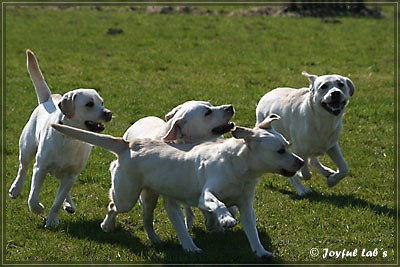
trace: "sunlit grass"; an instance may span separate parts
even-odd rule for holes
[[[313,189],[314,193],[306,198],[299,198],[287,179],[278,175],[265,175],[259,185],[254,203],[262,244],[277,255],[276,262],[332,262],[334,258],[311,257],[310,248],[338,250],[376,249],[389,251],[386,259],[381,252],[377,257],[367,258],[361,256],[347,257],[343,261],[394,261],[395,257],[395,219],[397,212],[394,203],[395,194],[394,97],[394,25],[391,13],[383,20],[364,18],[341,18],[339,24],[326,24],[316,18],[247,17],[183,15],[149,15],[124,8],[101,11],[85,7],[71,9],[9,8],[5,9],[5,69],[6,161],[3,193],[7,191],[16,175],[18,164],[18,137],[37,102],[34,90],[26,70],[25,49],[30,48],[35,52],[47,81],[54,93],[63,93],[79,87],[97,89],[116,118],[107,126],[106,133],[121,136],[131,123],[144,116],[153,115],[161,117],[175,106],[187,100],[206,100],[216,105],[232,103],[237,111],[234,120],[238,125],[253,126],[255,122],[255,108],[262,95],[276,86],[304,87],[308,85],[307,79],[300,75],[302,69],[317,75],[336,73],[350,77],[357,88],[344,118],[343,135],[340,140],[344,155],[350,166],[350,175],[333,189],[327,189],[325,178],[318,174],[305,184]],[[163,242],[162,247],[152,247],[143,230],[140,205],[118,217],[118,227],[114,233],[103,233],[99,226],[106,212],[110,182],[108,167],[114,155],[96,147],[86,167],[72,191],[77,210],[74,215],[60,213],[60,225],[56,231],[44,230],[41,218],[29,212],[26,199],[29,193],[29,178],[21,199],[12,200],[5,196],[5,260],[12,262],[55,261],[80,262],[227,263],[260,263],[252,252],[240,224],[223,234],[206,232],[202,217],[197,210],[193,236],[195,243],[205,251],[199,255],[184,253],[161,203],[156,211],[155,227]],[[57,189],[57,181],[49,176],[42,190],[41,199],[49,211]],[[108,35],[107,31],[111,27],[122,28],[123,34]],[[330,161],[324,157],[323,161],[330,165]]]

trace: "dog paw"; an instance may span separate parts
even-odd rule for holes
[[[201,253],[204,251],[196,246],[192,246],[194,247],[187,247],[183,249],[187,252],[194,253]]]
[[[157,245],[161,244],[161,240],[157,234],[153,232],[153,233],[150,234],[150,233],[147,234],[148,238],[152,244],[153,245]]]
[[[111,224],[111,225],[104,222],[103,221],[100,225],[101,229],[105,232],[111,232],[115,229],[115,225]]]
[[[9,197],[13,199],[15,199],[21,194],[22,188],[17,187],[19,186],[14,185],[13,184],[9,190]]]
[[[9,193],[9,197],[13,199],[15,199],[20,195],[10,191]]]
[[[298,195],[302,197],[312,193],[312,190],[309,188],[304,187],[300,189],[297,189],[296,187],[296,189],[298,193]]]
[[[65,202],[64,203],[64,210],[67,212],[72,214],[75,213],[76,210],[74,205],[72,204],[71,206],[71,203]]]
[[[45,207],[44,205],[38,202],[36,203],[29,203],[29,205],[30,211],[36,214],[40,214],[44,213]]]
[[[226,228],[230,228],[235,226],[237,223],[236,219],[234,218],[229,214],[225,214],[219,217],[219,221],[222,227]]]
[[[339,183],[344,177],[345,176],[338,174],[340,173],[335,173],[331,175],[327,178],[327,183],[328,187],[332,187]]]
[[[329,179],[329,177],[330,177],[336,174],[337,173],[333,170],[329,168],[325,168],[321,173],[322,173],[322,175]]]
[[[269,260],[274,258],[274,254],[268,251],[264,251],[264,253],[262,255],[258,256],[264,260]]]
[[[54,228],[56,228],[59,224],[59,222],[58,217],[50,216],[50,215],[46,218],[45,223],[46,221],[45,226],[46,229],[54,230]]]

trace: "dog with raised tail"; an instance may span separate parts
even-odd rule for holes
[[[244,230],[250,243],[251,248],[258,257],[268,258],[274,255],[270,252],[265,250],[260,241],[256,227],[256,219],[253,207],[254,197],[259,178],[262,174],[271,172],[290,177],[303,166],[303,160],[288,150],[289,143],[277,132],[271,126],[272,122],[280,118],[276,115],[271,114],[261,123],[253,129],[236,126],[232,132],[233,138],[201,143],[197,145],[166,143],[160,140],[144,139],[137,139],[129,141],[107,135],[99,134],[63,125],[52,125],[55,129],[69,136],[88,143],[105,148],[117,155],[118,159],[111,163],[110,169],[112,180],[108,213],[101,225],[102,229],[107,232],[114,229],[116,214],[130,211],[136,203],[143,188],[148,188],[164,196],[166,209],[170,219],[176,231],[180,242],[185,251],[201,252],[200,248],[195,245],[186,228],[182,214],[177,201],[186,205],[198,207],[203,210],[214,214],[218,217],[218,221],[228,227],[234,225],[236,221],[226,207],[236,205],[239,209]]]
[[[39,200],[40,191],[47,173],[52,174],[60,180],[58,190],[54,202],[46,219],[45,228],[59,225],[59,213],[62,206],[69,213],[75,213],[75,206],[70,195],[70,191],[78,175],[84,167],[91,153],[92,146],[88,144],[65,136],[54,130],[50,125],[55,123],[67,125],[95,132],[103,132],[105,122],[112,120],[112,112],[103,106],[103,98],[93,89],[78,89],[68,92],[62,96],[57,94],[52,94],[43,76],[33,51],[27,50],[27,68],[35,88],[39,104],[31,115],[21,134],[19,142],[19,158],[20,164],[17,176],[9,190],[9,196],[16,199],[22,192],[26,179],[27,170],[31,161],[35,158],[32,177],[31,188],[28,200],[30,210],[38,215],[44,213],[45,207]]]
[[[262,123],[262,121],[272,113],[277,114],[283,118],[273,126],[292,143],[292,151],[304,159],[305,163],[300,172],[289,179],[301,197],[312,192],[310,189],[305,187],[300,181],[300,179],[307,180],[311,178],[311,173],[308,166],[310,165],[327,178],[327,185],[330,187],[334,186],[348,174],[349,168],[342,154],[338,141],[342,128],[342,121],[345,109],[354,93],[355,89],[353,82],[349,78],[339,75],[327,75],[319,76],[309,74],[303,71],[302,74],[309,79],[310,83],[309,88],[292,89],[294,88],[278,88],[271,91],[264,95],[259,102],[256,109],[257,124]],[[327,154],[339,169],[335,171],[320,163],[317,157]]]

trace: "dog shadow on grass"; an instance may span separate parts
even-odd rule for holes
[[[112,233],[106,233],[101,230],[99,225],[100,221],[95,220],[89,221],[81,221],[70,222],[66,232],[76,238],[94,241],[101,244],[108,244],[120,246],[127,248],[131,253],[143,255],[149,259],[149,262],[157,263],[184,264],[194,263],[215,264],[234,264],[240,263],[244,264],[248,263],[257,264],[263,263],[267,264],[284,262],[281,258],[276,255],[273,259],[259,259],[252,251],[244,231],[237,226],[222,233],[218,233],[206,231],[204,225],[195,226],[190,233],[196,245],[202,249],[203,253],[189,253],[184,251],[181,246],[176,235],[172,236],[166,240],[162,239],[161,245],[151,246],[149,240],[145,243],[137,237],[135,237],[135,233],[118,226]],[[268,251],[277,251],[271,247],[271,240],[267,233],[262,229],[258,229],[261,242]]]
[[[198,227],[194,227],[190,234],[197,246],[201,248],[203,252],[199,254],[189,253],[184,253],[180,245],[176,246],[179,251],[166,251],[166,256],[163,263],[187,263],[210,264],[266,264],[281,263],[285,261],[277,255],[277,250],[272,246],[270,237],[264,229],[258,229],[260,240],[266,250],[272,251],[276,256],[272,259],[259,259],[251,249],[250,244],[244,231],[239,225],[231,229],[228,229],[221,233],[206,231],[204,225],[199,225]],[[179,262],[176,261],[176,255],[178,254],[183,255]],[[173,241],[177,245],[177,239]]]
[[[95,241],[98,243],[105,243],[115,245],[119,245],[130,249],[134,253],[139,253],[145,250],[146,246],[142,244],[139,238],[135,237],[133,233],[120,227],[116,227],[115,231],[108,233],[104,232],[100,227],[100,221],[96,220],[84,221],[86,220],[78,220],[80,221],[75,221],[68,224],[66,232],[72,236],[77,238],[86,240]]]
[[[312,193],[306,196],[301,196],[297,195],[297,193],[283,189],[277,187],[270,184],[266,186],[272,190],[278,191],[283,194],[290,195],[291,198],[295,200],[303,199],[307,199],[311,202],[323,202],[335,205],[340,208],[348,207],[357,208],[366,208],[372,211],[378,215],[385,215],[390,217],[394,217],[396,213],[394,208],[391,208],[385,205],[381,205],[373,203],[355,196],[351,194],[324,195],[323,193],[313,189]]]

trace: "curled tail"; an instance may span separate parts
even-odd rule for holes
[[[35,88],[39,104],[43,103],[49,100],[51,96],[51,92],[48,86],[45,81],[36,58],[34,54],[29,48],[26,52],[27,58],[27,68]]]
[[[60,132],[68,136],[81,141],[94,145],[101,147],[114,153],[118,155],[127,149],[129,149],[129,143],[121,138],[117,138],[110,135],[100,134],[68,126],[64,125],[56,124],[52,124],[51,126]]]

